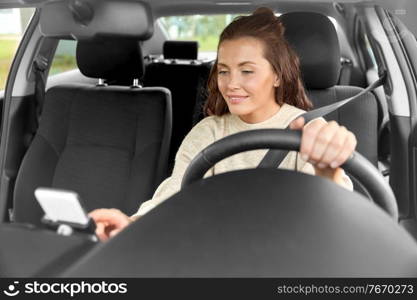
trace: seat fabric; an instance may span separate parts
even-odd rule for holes
[[[152,197],[153,192],[166,175],[171,129],[171,102],[169,90],[162,88],[136,88],[117,86],[100,86],[80,84],[67,84],[54,87],[47,91],[37,132],[23,160],[16,180],[14,196],[14,221],[39,224],[43,214],[40,207],[34,197],[34,190],[38,187],[50,187],[76,191],[83,200],[88,211],[99,207],[117,208],[128,214],[134,213],[142,202]],[[77,49],[77,60],[82,55],[87,55],[92,59],[100,59],[101,63],[80,64],[81,73],[94,74],[99,78],[101,70],[106,69],[107,74],[112,74],[110,69],[116,65],[123,77],[137,78],[144,72],[128,66],[126,74],[119,70],[123,67],[117,62],[118,56],[112,59],[109,45],[117,46],[117,43],[107,43],[105,48],[100,42],[94,47],[88,42],[88,49],[96,51],[106,51],[108,55],[91,56],[90,52]],[[141,53],[137,53],[138,58],[142,59]],[[78,43],[80,48],[86,45]],[[121,55],[121,51],[116,51],[117,55]],[[134,49],[139,49],[133,42]],[[125,51],[130,51],[126,46]],[[107,67],[102,66],[107,63]]]

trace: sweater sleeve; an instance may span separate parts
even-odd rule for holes
[[[192,129],[184,139],[176,154],[174,168],[172,174],[161,183],[150,200],[143,202],[136,213],[131,217],[136,218],[142,216],[160,204],[180,190],[182,178],[188,166],[193,158],[203,149],[215,141],[214,128],[216,122],[210,117],[204,119],[195,126]],[[205,177],[213,171],[209,170],[205,176]]]

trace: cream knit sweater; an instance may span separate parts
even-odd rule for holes
[[[138,211],[131,217],[140,217],[180,190],[181,182],[186,169],[191,161],[199,152],[212,143],[226,136],[246,130],[272,128],[286,128],[293,119],[305,112],[304,111],[288,104],[284,104],[275,115],[262,122],[253,124],[246,123],[237,116],[231,114],[227,114],[220,117],[216,116],[207,117],[200,121],[188,134],[183,141],[176,155],[175,164],[172,175],[163,181],[156,190],[151,200],[142,203]],[[219,162],[208,171],[204,177],[240,169],[256,168],[268,150],[253,150],[233,155]],[[280,168],[294,170],[296,165],[299,171],[310,174],[315,174],[314,167],[309,163],[304,161],[294,151],[290,151],[280,164]],[[352,191],[352,184],[349,178],[345,174],[349,187]]]

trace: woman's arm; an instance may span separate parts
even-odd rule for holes
[[[96,233],[101,240],[105,241],[119,232],[131,223],[141,217],[180,190],[182,178],[184,173],[192,159],[203,149],[214,141],[213,127],[215,124],[208,117],[196,125],[184,139],[176,155],[175,164],[172,175],[163,181],[159,186],[150,200],[143,202],[136,213],[129,217],[119,210],[115,209],[96,209],[89,214],[94,220],[97,226]]]
[[[353,191],[353,183],[345,173],[343,169],[339,167],[334,169],[330,168],[322,169],[314,167],[315,171],[315,174],[329,179],[342,186],[351,191]]]
[[[305,161],[300,158],[300,155],[297,155],[297,170],[304,173],[312,175],[317,175],[331,180],[345,188],[353,192],[353,184],[350,178],[346,175],[345,171],[341,168],[332,169],[331,171],[321,169],[317,168],[308,162]]]

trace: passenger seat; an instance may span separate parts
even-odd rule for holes
[[[101,78],[98,85],[78,84],[70,84],[55,86],[47,91],[38,130],[22,162],[16,181],[14,193],[14,221],[39,224],[43,214],[34,197],[34,190],[38,187],[50,187],[77,191],[89,210],[102,207],[111,208],[118,208],[128,215],[136,211],[141,202],[150,199],[154,191],[167,174],[167,157],[169,150],[171,131],[171,103],[170,92],[164,88],[140,88],[135,79],[143,77],[144,67],[142,53],[138,41],[130,40],[107,40],[100,42],[79,42],[77,46],[77,61],[80,71],[87,77]],[[102,79],[124,81],[129,79],[133,86],[107,86]]]

